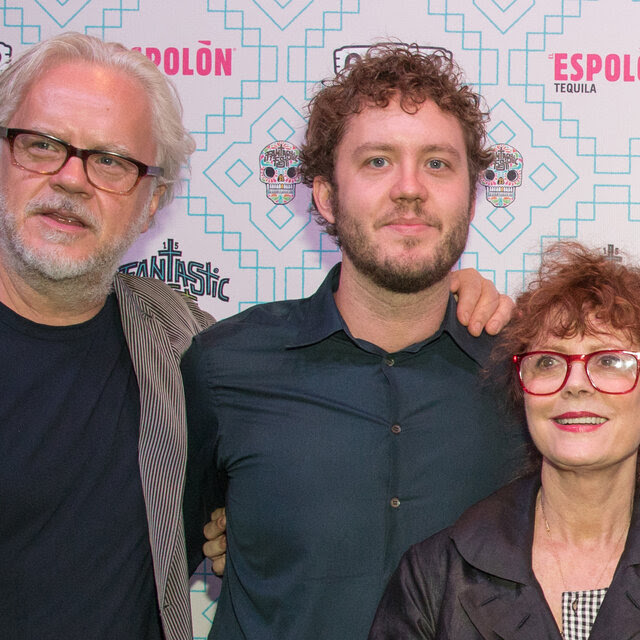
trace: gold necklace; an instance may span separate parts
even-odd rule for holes
[[[558,568],[565,592],[570,591],[566,583],[562,569],[560,558],[557,553],[554,542],[551,535],[551,530],[545,513],[544,504],[544,493],[542,487],[540,490],[540,504],[542,517],[545,525],[546,533],[549,539],[551,550]],[[629,516],[629,520],[626,527],[622,531],[620,536],[617,541],[609,558],[603,567],[595,583],[597,589],[607,569],[616,555],[616,551],[620,545],[623,538],[628,531],[630,524],[631,516]],[[570,606],[576,613],[578,604],[577,596]]]

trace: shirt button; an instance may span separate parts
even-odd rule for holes
[[[385,358],[385,363],[390,367],[394,366],[395,362],[393,358],[389,357]]]
[[[397,434],[399,434],[401,431],[402,430],[400,425],[396,424],[393,424],[391,428],[392,433]]]
[[[396,497],[395,497],[390,500],[390,505],[394,508],[398,508],[400,505],[400,500]]]

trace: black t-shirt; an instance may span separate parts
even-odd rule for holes
[[[17,640],[99,640],[158,640],[162,638],[150,551],[147,521],[138,465],[139,393],[114,294],[99,314],[87,322],[71,326],[55,327],[31,323],[0,304],[1,386],[0,411],[0,636]]]

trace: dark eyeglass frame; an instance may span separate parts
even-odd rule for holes
[[[110,193],[121,195],[129,195],[136,187],[144,176],[160,177],[164,176],[164,169],[160,167],[147,165],[130,157],[114,152],[95,149],[81,149],[54,136],[34,130],[18,128],[0,127],[0,138],[6,138],[9,144],[13,164],[27,171],[41,175],[55,175],[65,166],[71,157],[77,157],[81,159],[88,182],[97,189]],[[34,135],[50,140],[66,149],[66,157],[59,168],[54,171],[39,171],[25,167],[16,160],[14,150],[14,142],[16,137],[21,134]],[[87,159],[93,155],[104,155],[129,162],[137,168],[138,175],[134,184],[130,189],[123,191],[108,188],[94,184],[87,170]]]
[[[562,390],[566,384],[570,374],[573,362],[578,361],[583,362],[585,367],[585,372],[592,387],[599,392],[611,395],[623,395],[629,393],[634,390],[637,386],[640,373],[640,352],[636,352],[618,349],[609,349],[596,351],[586,354],[565,354],[547,350],[527,352],[513,355],[512,360],[516,367],[518,374],[518,378],[523,391],[531,395],[540,396],[546,396],[555,394]],[[594,382],[589,372],[588,364],[591,358],[595,356],[608,353],[632,355],[635,358],[636,362],[635,380],[633,385],[629,390],[618,392],[605,391],[597,386]],[[565,376],[560,386],[552,392],[540,393],[536,393],[529,390],[522,379],[521,364],[522,360],[526,357],[540,354],[548,354],[565,360],[566,364],[566,371]]]

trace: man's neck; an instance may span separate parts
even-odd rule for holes
[[[47,282],[45,287],[33,286],[16,275],[7,271],[0,267],[0,302],[21,316],[36,323],[54,326],[63,326],[82,323],[94,317],[104,305],[106,298],[103,287],[88,288],[86,283],[69,281],[57,282]]]
[[[352,335],[356,338],[365,340],[390,353],[398,351],[430,337],[439,329],[445,316],[449,295],[449,281],[448,277],[421,292],[409,294],[393,293],[374,284],[365,276],[356,271],[350,263],[343,261],[338,290],[334,294],[335,302],[342,317]]]

